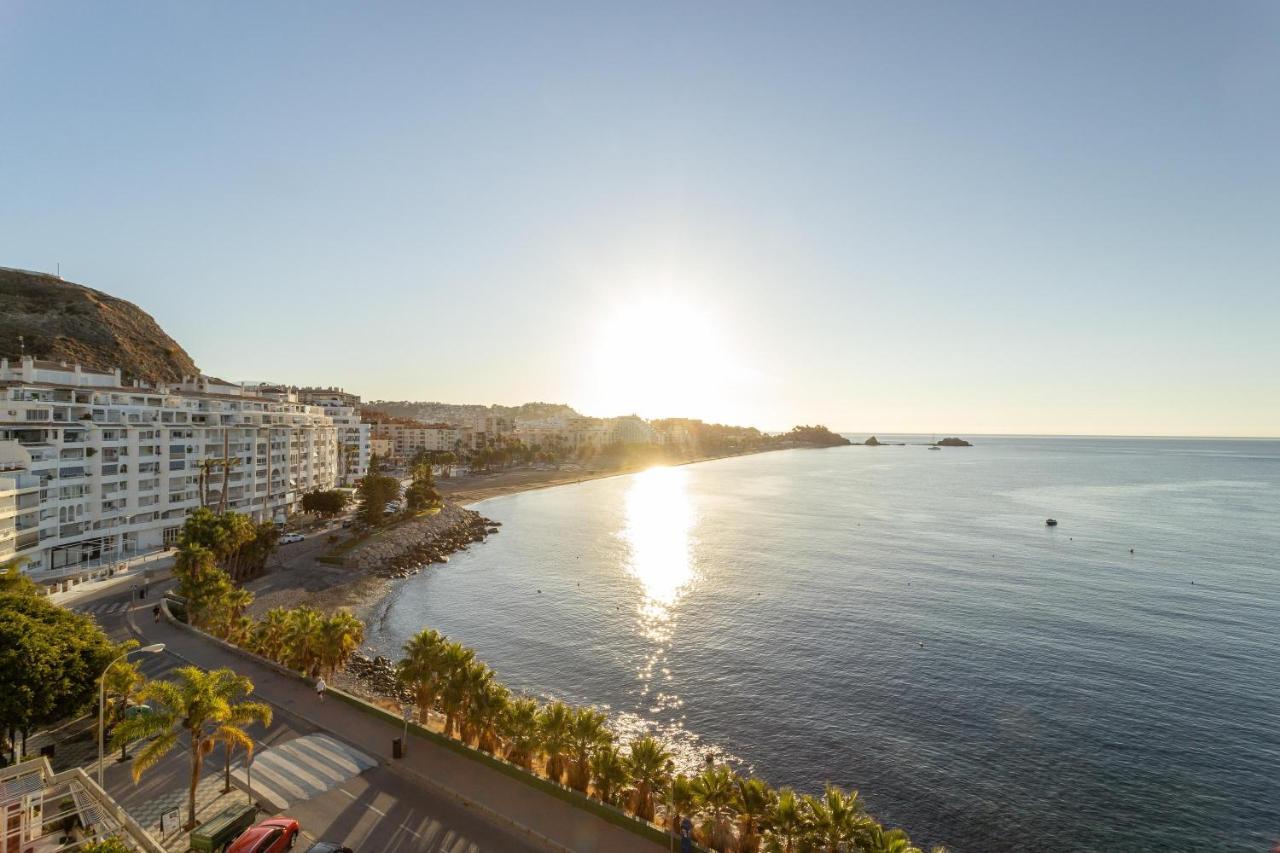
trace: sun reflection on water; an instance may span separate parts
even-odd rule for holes
[[[628,547],[625,569],[638,582],[637,623],[640,634],[652,644],[637,672],[641,685],[641,695],[651,696],[652,712],[677,711],[684,701],[669,689],[673,677],[666,660],[674,630],[675,606],[695,578],[692,532],[697,515],[687,492],[687,472],[678,468],[659,467],[648,470],[635,476],[625,499],[625,525],[620,535]],[[667,685],[654,686],[655,678]]]
[[[656,467],[636,475],[626,496],[626,523],[622,535],[629,547],[626,569],[639,583],[642,596],[640,607],[647,635],[661,643],[669,638],[668,631],[672,608],[694,577],[691,550],[691,533],[695,519],[694,509],[686,490],[687,473],[679,468]]]

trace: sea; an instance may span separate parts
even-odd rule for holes
[[[468,645],[515,691],[608,709],[623,738],[645,730],[664,737],[690,772],[709,759],[800,791],[819,792],[827,782],[858,791],[866,809],[887,824],[904,827],[918,845],[945,844],[955,853],[1014,851],[1268,851],[1280,838],[1280,440],[973,437],[973,447],[929,450],[920,436],[880,436],[907,445],[790,450],[676,466],[491,499],[475,507],[502,524],[501,533],[397,585],[369,625],[369,645],[394,659],[410,634],[430,626]]]

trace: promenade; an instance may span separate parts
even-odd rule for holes
[[[286,711],[368,755],[412,785],[425,786],[500,825],[532,845],[550,850],[652,853],[663,848],[639,836],[444,747],[410,735],[404,759],[391,759],[392,739],[403,735],[401,727],[336,699],[319,700],[309,684],[220,647],[202,637],[162,621],[153,623],[147,610],[139,609],[129,612],[129,627],[145,643],[165,642],[166,651],[187,662],[206,669],[229,667],[249,677],[255,685],[254,697]]]

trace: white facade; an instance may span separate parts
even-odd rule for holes
[[[332,419],[337,429],[340,446],[339,463],[339,479],[344,486],[352,486],[367,474],[371,455],[371,425],[361,421],[359,397],[336,389],[302,388],[297,391],[300,402],[321,406],[326,415]]]
[[[305,491],[334,488],[338,477],[337,430],[322,408],[297,402],[296,395],[271,394],[205,377],[164,388],[122,386],[119,370],[107,373],[27,358],[16,366],[0,359],[0,478],[17,483],[8,491],[0,483],[0,507],[14,500],[12,556],[25,558],[24,570],[37,580],[54,581],[100,561],[119,559],[174,542],[187,514],[201,504],[201,480],[204,484],[204,502],[216,510],[222,499],[223,468],[208,463],[226,457],[226,508],[260,520],[280,520],[296,509]],[[4,533],[0,532],[0,558],[6,553]],[[0,509],[0,531],[10,523]]]

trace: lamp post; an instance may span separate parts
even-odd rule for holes
[[[129,651],[113,660],[104,670],[99,680],[100,685],[97,778],[99,788],[103,787],[104,738],[105,704],[105,677],[110,668],[116,663],[126,658],[134,652],[140,652],[154,654],[161,652],[165,649],[165,644],[157,643]]]

